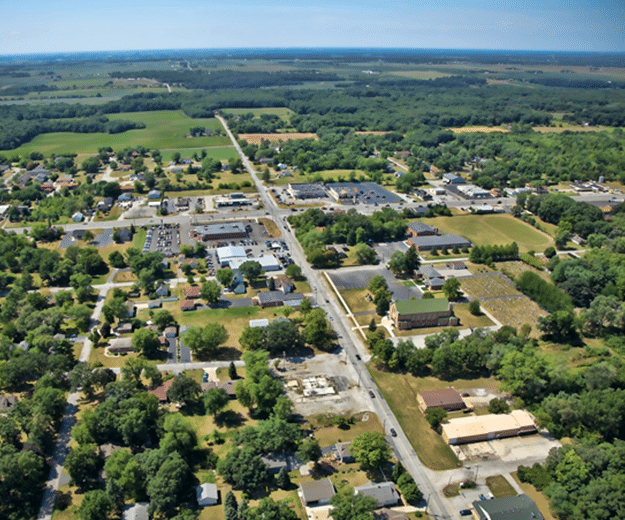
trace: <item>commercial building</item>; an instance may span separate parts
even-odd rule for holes
[[[290,196],[296,199],[323,198],[327,196],[326,192],[322,183],[289,183],[287,189],[287,191]]]
[[[471,242],[460,235],[437,235],[433,236],[421,236],[408,239],[408,245],[414,245],[418,251],[428,251],[433,249],[450,248],[459,247],[457,248],[471,247]]]
[[[409,236],[414,237],[439,235],[439,229],[429,225],[421,222],[413,222],[408,224],[407,228],[407,232]]]
[[[502,498],[497,498],[484,501],[476,501],[472,503],[474,510],[474,518],[478,520],[543,520],[544,517],[533,500],[525,494],[515,496]]]
[[[532,416],[528,412],[521,410],[514,410],[508,414],[492,414],[483,416],[455,418],[442,425],[442,437],[451,445],[464,444],[474,442],[479,442],[537,432]]]
[[[489,191],[477,186],[471,185],[460,185],[456,187],[460,195],[468,199],[480,199],[491,198],[492,195]]]
[[[459,392],[455,388],[451,387],[443,390],[424,391],[417,394],[417,402],[421,411],[425,413],[428,409],[439,408],[449,411],[460,410],[465,408],[466,406]]]
[[[239,264],[249,260],[245,251],[244,247],[240,246],[227,246],[223,247],[220,247],[216,249],[217,258],[221,266],[221,267],[225,267],[230,266],[233,270],[237,268],[232,266],[232,264],[240,260],[242,261]]]
[[[466,183],[465,179],[460,176],[457,175],[452,173],[447,173],[443,174],[443,183],[446,184],[464,184]]]
[[[282,267],[280,263],[274,255],[261,255],[260,257],[254,258],[246,258],[248,257],[229,259],[228,265],[233,269],[239,269],[241,264],[247,261],[255,261],[259,263],[263,271],[279,271]]]
[[[217,240],[221,240],[237,238],[247,238],[247,232],[244,225],[238,222],[233,223],[226,223],[214,224],[203,226],[199,226],[191,231],[190,236],[195,239],[204,241]]]
[[[411,300],[397,301],[392,303],[389,311],[389,316],[396,328],[400,330],[406,330],[414,328],[456,325],[458,320],[453,315],[452,309],[451,305],[447,299],[424,299],[420,300]]]
[[[252,299],[252,303],[263,308],[287,305],[297,302],[301,303],[305,297],[300,293],[285,294],[280,291],[271,291],[259,293],[254,297]]]
[[[376,183],[370,182],[353,183],[347,182],[343,183],[331,183],[326,185],[330,195],[336,200],[343,203],[364,204],[375,204],[373,205],[392,203],[399,203],[403,200]]]

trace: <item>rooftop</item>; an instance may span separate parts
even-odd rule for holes
[[[524,494],[516,496],[503,498],[499,498],[483,501],[476,501],[472,504],[477,514],[480,519],[499,520],[543,520],[543,516],[536,504],[531,498]]]
[[[309,482],[304,482],[300,483],[300,489],[302,497],[305,503],[325,501],[329,501],[335,494],[334,486],[329,478]]]
[[[411,300],[397,301],[395,304],[398,314],[402,315],[438,312],[446,311],[449,307],[449,301],[444,298],[440,299],[431,299]]]
[[[455,404],[465,404],[459,392],[455,388],[451,387],[446,389],[440,390],[425,391],[419,392],[419,394],[428,408],[433,407],[443,407]]]

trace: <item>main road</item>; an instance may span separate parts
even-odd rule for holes
[[[344,314],[319,271],[312,269],[306,260],[302,251],[287,222],[284,210],[280,211],[260,180],[250,162],[242,151],[222,116],[216,115],[224,127],[245,167],[253,179],[265,208],[282,232],[284,240],[288,244],[295,264],[301,267],[303,273],[307,278],[317,298],[318,303],[328,315],[338,336],[340,345],[346,354],[346,359],[360,375],[361,385],[370,392],[370,405],[383,423],[386,433],[393,429],[397,432],[397,437],[387,436],[393,447],[396,457],[412,476],[427,501],[428,512],[432,518],[444,519],[453,518],[446,504],[436,490],[427,474],[427,470],[420,461],[389,406],[380,393],[373,379],[367,369],[361,358],[366,354],[364,347],[352,329],[343,320]]]

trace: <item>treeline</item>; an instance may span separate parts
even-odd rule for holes
[[[569,311],[573,308],[570,297],[556,286],[544,280],[538,275],[531,271],[525,271],[522,275],[515,280],[517,287],[530,298],[538,303],[543,308],[550,312],[565,310]]]
[[[515,260],[519,258],[519,250],[517,242],[514,242],[508,245],[488,245],[480,246],[474,245],[471,250],[469,256],[469,260],[474,263],[488,265],[498,261]]]
[[[198,69],[194,70],[171,71],[167,70],[148,70],[133,72],[112,72],[110,77],[119,78],[140,77],[154,79],[163,83],[178,84],[190,89],[208,90],[227,89],[251,89],[278,86],[300,85],[306,82],[329,81],[337,81],[342,78],[335,73],[312,70],[301,70],[270,72],[257,71],[251,72],[225,70],[207,71]]]

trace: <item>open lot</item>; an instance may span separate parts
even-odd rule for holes
[[[541,251],[554,244],[552,238],[548,235],[519,220],[508,214],[476,215],[467,214],[451,217],[438,217],[426,220],[427,224],[431,225],[446,233],[462,235],[476,245],[498,244],[503,245],[517,242],[522,253],[530,250]]]
[[[67,132],[44,134],[38,136],[30,142],[14,150],[17,154],[24,155],[36,150],[47,155],[53,153],[59,154],[74,153],[96,153],[99,148],[109,146],[116,150],[141,145],[149,149],[192,148],[198,148],[232,144],[227,136],[208,136],[194,138],[186,137],[191,127],[202,126],[215,130],[223,130],[221,123],[216,119],[211,118],[201,119],[193,119],[187,116],[181,111],[157,111],[153,112],[145,112],[110,114],[106,116],[111,120],[125,120],[143,122],[147,128],[130,130],[119,134],[97,133],[84,134]]]

